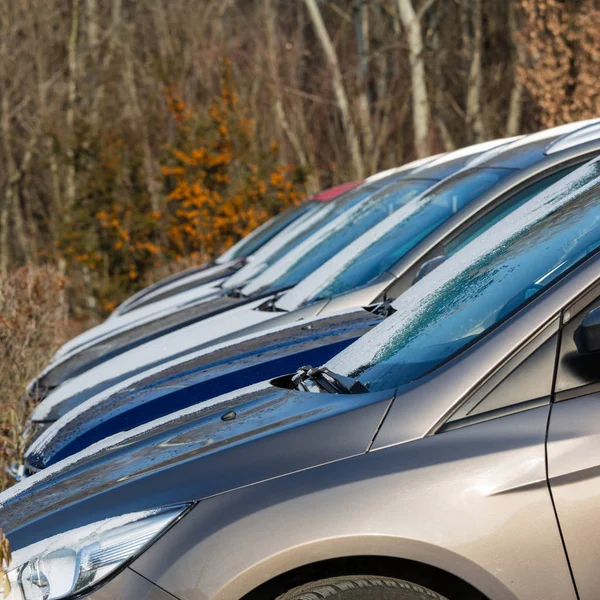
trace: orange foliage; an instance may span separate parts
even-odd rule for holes
[[[166,104],[176,128],[176,141],[168,150],[161,168],[165,193],[160,211],[153,204],[138,160],[119,136],[108,130],[97,140],[97,145],[87,149],[80,170],[88,176],[80,197],[63,221],[63,229],[57,246],[67,264],[69,273],[80,287],[71,291],[71,297],[90,296],[97,300],[97,308],[104,313],[112,311],[120,301],[147,282],[150,273],[173,261],[182,262],[192,255],[198,263],[213,258],[279,211],[300,201],[300,177],[290,168],[277,165],[277,147],[274,143],[266,151],[256,150],[254,123],[244,116],[233,88],[229,68],[225,65],[220,93],[208,108],[191,110],[170,85],[165,90]]]
[[[180,130],[179,144],[170,149],[169,161],[162,167],[163,175],[169,180],[167,237],[177,258],[195,252],[215,257],[240,238],[246,235],[279,210],[300,201],[297,182],[292,180],[293,169],[276,165],[277,146],[273,145],[259,156],[254,156],[251,149],[255,123],[245,117],[239,108],[236,95],[232,88],[230,69],[225,64],[220,94],[208,109],[208,121],[203,120],[204,115],[195,115],[180,101],[169,103],[175,121]]]

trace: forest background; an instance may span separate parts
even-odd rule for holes
[[[358,179],[412,159],[496,137],[510,136],[600,114],[600,12],[597,0],[149,0],[4,0],[0,5],[0,278],[21,266],[53,266],[64,279],[69,317],[104,316],[128,295],[159,275],[210,259],[285,206],[331,184]]]

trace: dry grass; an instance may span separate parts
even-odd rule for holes
[[[0,590],[3,594],[3,597],[7,597],[10,592],[10,586],[6,572],[11,560],[11,554],[10,543],[0,528]]]
[[[5,278],[0,280],[0,429],[0,491],[13,482],[6,472],[6,467],[21,457],[23,450],[23,434],[27,418],[33,407],[26,391],[27,384],[46,366],[53,353],[68,339],[67,306],[64,291],[64,280],[55,269],[42,267],[24,267],[11,273]]]

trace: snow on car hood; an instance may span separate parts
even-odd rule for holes
[[[56,412],[63,413],[59,408],[62,404],[71,405],[72,401],[76,402],[73,408],[68,408],[68,414],[64,417],[74,418],[81,412],[92,407],[103,403],[110,397],[126,390],[138,389],[145,381],[155,381],[162,377],[169,378],[174,371],[180,372],[187,365],[193,365],[205,357],[227,350],[235,348],[237,356],[237,349],[245,345],[265,336],[272,337],[299,326],[290,325],[288,321],[273,327],[269,326],[262,330],[204,347],[198,350],[183,354],[174,359],[143,370],[104,389],[89,397],[78,398],[78,394],[58,394],[62,386],[50,394],[36,406],[31,416],[31,421],[36,422],[54,421]],[[370,320],[378,318],[360,310],[349,309],[342,311],[338,311],[335,316],[316,316],[302,320],[302,327],[308,330],[318,330],[326,323],[330,323],[345,319],[357,321],[366,314]],[[47,429],[39,439],[41,441],[51,429]],[[305,333],[305,337],[311,337]],[[37,442],[31,448],[37,446]]]
[[[165,315],[175,312],[202,301],[209,300],[222,293],[222,289],[217,286],[226,279],[219,279],[199,286],[176,295],[134,310],[116,318],[107,320],[77,336],[62,346],[54,355],[49,365],[40,375],[44,374],[47,370],[71,356],[73,352],[77,352],[107,337],[119,332],[124,331],[159,318]]]
[[[308,329],[306,321],[289,327],[276,328],[235,344],[207,350],[202,356],[153,375],[128,381],[129,385],[101,393],[68,411],[68,406],[60,419],[48,427],[28,449],[25,456],[26,463],[34,472],[77,452],[93,443],[123,430],[128,430],[161,417],[251,384],[297,370],[300,366],[308,364],[320,365],[380,322],[383,318],[361,310],[323,319],[312,320]]]
[[[67,398],[86,389],[95,388],[99,391],[135,374],[143,371],[157,363],[164,363],[197,347],[250,326],[268,321],[277,316],[277,312],[253,310],[265,302],[264,298],[226,311],[147,342],[105,361],[77,376],[67,380],[49,394],[39,406],[40,413],[35,413],[36,418],[47,409],[41,407],[52,407],[54,403],[63,401]]]
[[[531,227],[571,201],[580,197],[600,182],[600,157],[577,169],[533,198],[471,242],[410,288],[391,305],[398,311],[326,364],[331,370],[348,375],[359,371],[366,365],[374,361],[386,351],[389,341],[416,321],[425,319],[432,299],[438,297],[442,289],[466,269],[495,250],[499,249],[513,238]]]

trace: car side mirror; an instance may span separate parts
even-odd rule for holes
[[[438,256],[431,259],[422,264],[417,273],[413,282],[413,285],[419,281],[446,260],[447,256],[441,255],[443,256]]]
[[[574,339],[577,349],[580,354],[586,354],[600,352],[600,307],[591,311],[584,319],[574,333]]]

